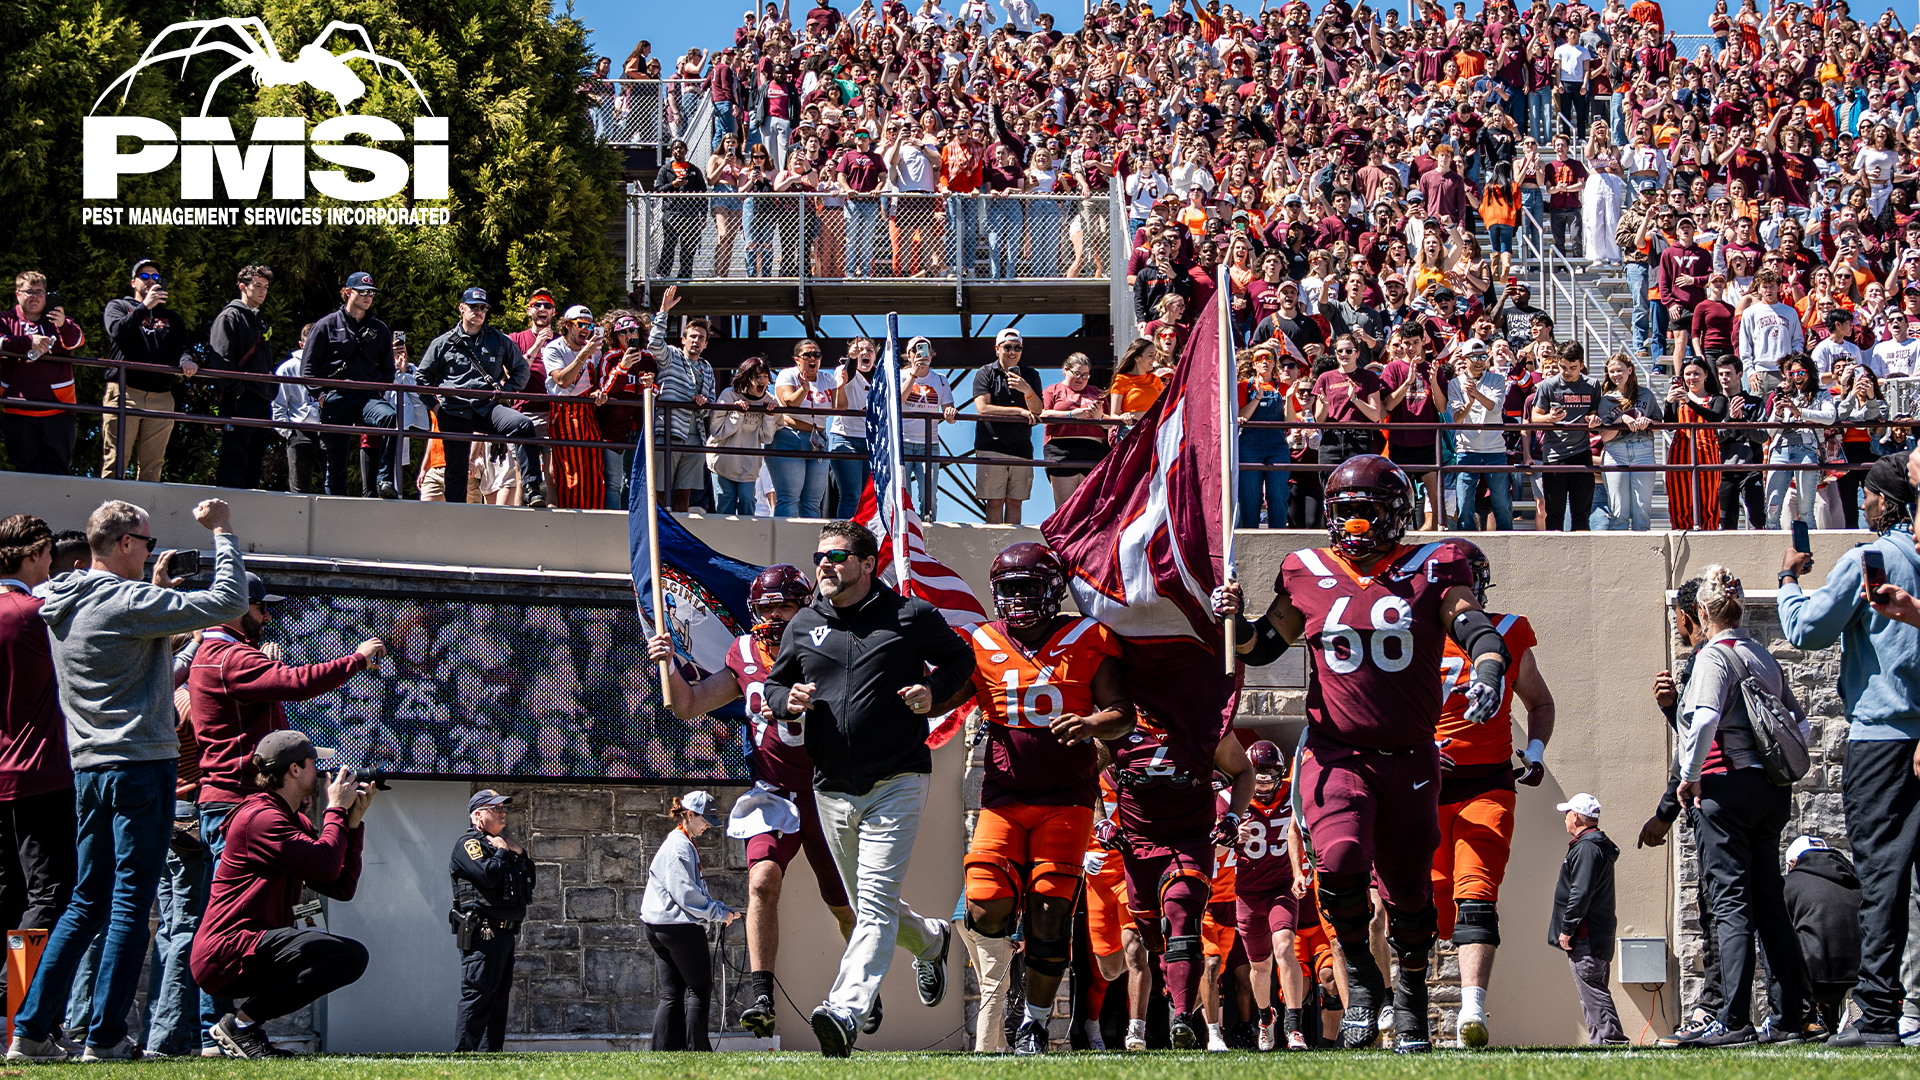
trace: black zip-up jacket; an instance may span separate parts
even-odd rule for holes
[[[475,908],[492,919],[515,923],[525,918],[527,905],[535,884],[535,865],[529,855],[494,847],[485,833],[473,827],[457,840],[449,863],[455,908]]]
[[[929,602],[916,598],[905,598],[875,581],[867,598],[843,610],[823,597],[801,610],[787,626],[780,651],[765,686],[766,701],[778,716],[785,714],[790,687],[800,683],[816,684],[811,706],[804,716],[805,746],[815,765],[815,786],[818,790],[862,796],[885,778],[904,773],[931,773],[931,754],[926,745],[928,715],[912,712],[897,692],[911,685],[926,684],[935,703],[945,701],[970,682],[975,665],[973,649]]]
[[[209,330],[209,348],[215,360],[214,367],[218,370],[273,376],[278,365],[266,342],[267,326],[259,312],[247,306],[244,301],[235,298],[217,314]],[[277,386],[271,383],[228,380],[221,383],[222,393],[247,396],[269,402],[275,397]]]
[[[531,367],[518,346],[506,335],[490,327],[484,327],[478,335],[470,335],[457,325],[432,341],[423,356],[417,375],[420,386],[493,391],[516,391],[527,387]],[[469,417],[489,413],[499,400],[450,396],[442,400],[422,397],[430,408],[460,417]]]
[[[1587,938],[1591,955],[1596,959],[1610,961],[1614,956],[1617,924],[1614,867],[1619,854],[1619,848],[1597,828],[1592,828],[1571,842],[1557,880],[1548,941],[1557,950],[1559,934]]]
[[[347,316],[344,305],[314,322],[303,354],[301,373],[304,378],[320,378],[391,384],[393,380],[392,333],[385,323],[370,313],[365,319],[356,321]],[[335,390],[322,391],[323,395],[359,392]],[[377,393],[382,391],[370,390],[365,393]]]
[[[103,321],[110,343],[112,359],[130,362],[175,366],[186,358],[193,339],[187,321],[176,311],[164,303],[151,311],[133,297],[122,297],[109,302],[103,314]],[[171,392],[181,375],[144,371],[127,371],[126,380],[129,387],[151,393]],[[110,370],[109,379],[116,377]]]

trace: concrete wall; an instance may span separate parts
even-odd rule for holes
[[[1726,563],[1755,591],[1770,588],[1787,541],[1782,533],[1475,534],[1496,568],[1491,608],[1529,614],[1540,639],[1538,662],[1556,697],[1559,727],[1547,756],[1548,779],[1539,789],[1522,789],[1513,855],[1501,901],[1504,942],[1488,1004],[1495,1037],[1501,1043],[1570,1043],[1584,1037],[1565,959],[1544,940],[1553,884],[1566,841],[1554,804],[1577,791],[1593,792],[1606,808],[1603,826],[1624,849],[1618,871],[1620,934],[1667,938],[1670,957],[1677,952],[1673,892],[1679,879],[1673,848],[1636,850],[1632,840],[1664,789],[1670,735],[1648,692],[1654,675],[1671,664],[1665,593],[1709,562]],[[619,514],[411,504],[246,492],[222,492],[235,506],[235,526],[246,549],[266,553],[477,566],[617,572],[627,569],[626,520]],[[78,527],[101,498],[122,497],[148,507],[163,546],[205,546],[205,534],[191,521],[190,508],[211,489],[5,475],[0,512],[33,511],[60,528]],[[947,911],[957,894],[962,851],[957,764],[944,756],[905,895],[928,913]],[[803,1009],[824,992],[840,943],[800,860],[788,882],[780,976]],[[816,535],[810,523],[688,518],[688,526],[709,543],[743,560],[804,562]],[[1005,543],[1036,536],[1033,528],[937,526],[928,529],[928,547],[985,594],[986,563]],[[887,1026],[864,1046],[899,1049],[927,1046],[961,1022],[918,1009],[901,963],[887,981]],[[1282,556],[1293,548],[1324,543],[1322,532],[1248,532],[1240,537],[1241,574],[1255,603],[1264,604]],[[1615,987],[1624,1027],[1631,1034],[1669,1029],[1676,1015],[1677,964],[1659,997],[1641,987]],[[423,884],[443,872],[445,852],[424,841],[414,856],[430,863],[415,873],[431,902],[392,916],[433,946],[447,944],[443,901]],[[1262,696],[1251,726],[1286,725],[1298,698],[1281,692]],[[1822,533],[1813,538],[1816,557],[1824,568],[1864,534]],[[802,1022],[782,1004],[781,1027],[791,1045],[811,1045]],[[335,1005],[330,1045],[342,1045],[344,1016]]]

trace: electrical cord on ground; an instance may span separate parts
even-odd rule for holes
[[[720,928],[718,945],[724,965],[737,976],[750,977],[751,972],[740,968],[732,961],[726,947],[727,925]],[[956,1035],[965,1032],[967,1024],[963,1021],[956,1028],[944,1034],[931,1043],[916,1050],[887,1052],[919,1053],[935,1049]],[[807,1016],[811,1010],[803,1010],[790,996],[778,976],[774,973],[772,980],[777,990],[796,1015]],[[853,1049],[862,1052],[875,1052],[855,1045]]]

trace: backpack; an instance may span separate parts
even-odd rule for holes
[[[1806,718],[1802,712],[1793,708],[1749,673],[1745,662],[1735,647],[1724,646],[1731,657],[1741,696],[1761,766],[1769,781],[1779,787],[1790,787],[1806,775],[1811,766],[1806,733]]]

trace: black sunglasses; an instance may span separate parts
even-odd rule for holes
[[[147,552],[152,553],[158,544],[156,538],[150,535],[134,534],[123,534],[123,535],[138,540],[144,541]]]
[[[845,563],[851,559],[856,557],[856,553],[847,549],[832,549],[825,551],[818,551],[813,554],[813,560],[816,566],[829,562],[837,565]]]

